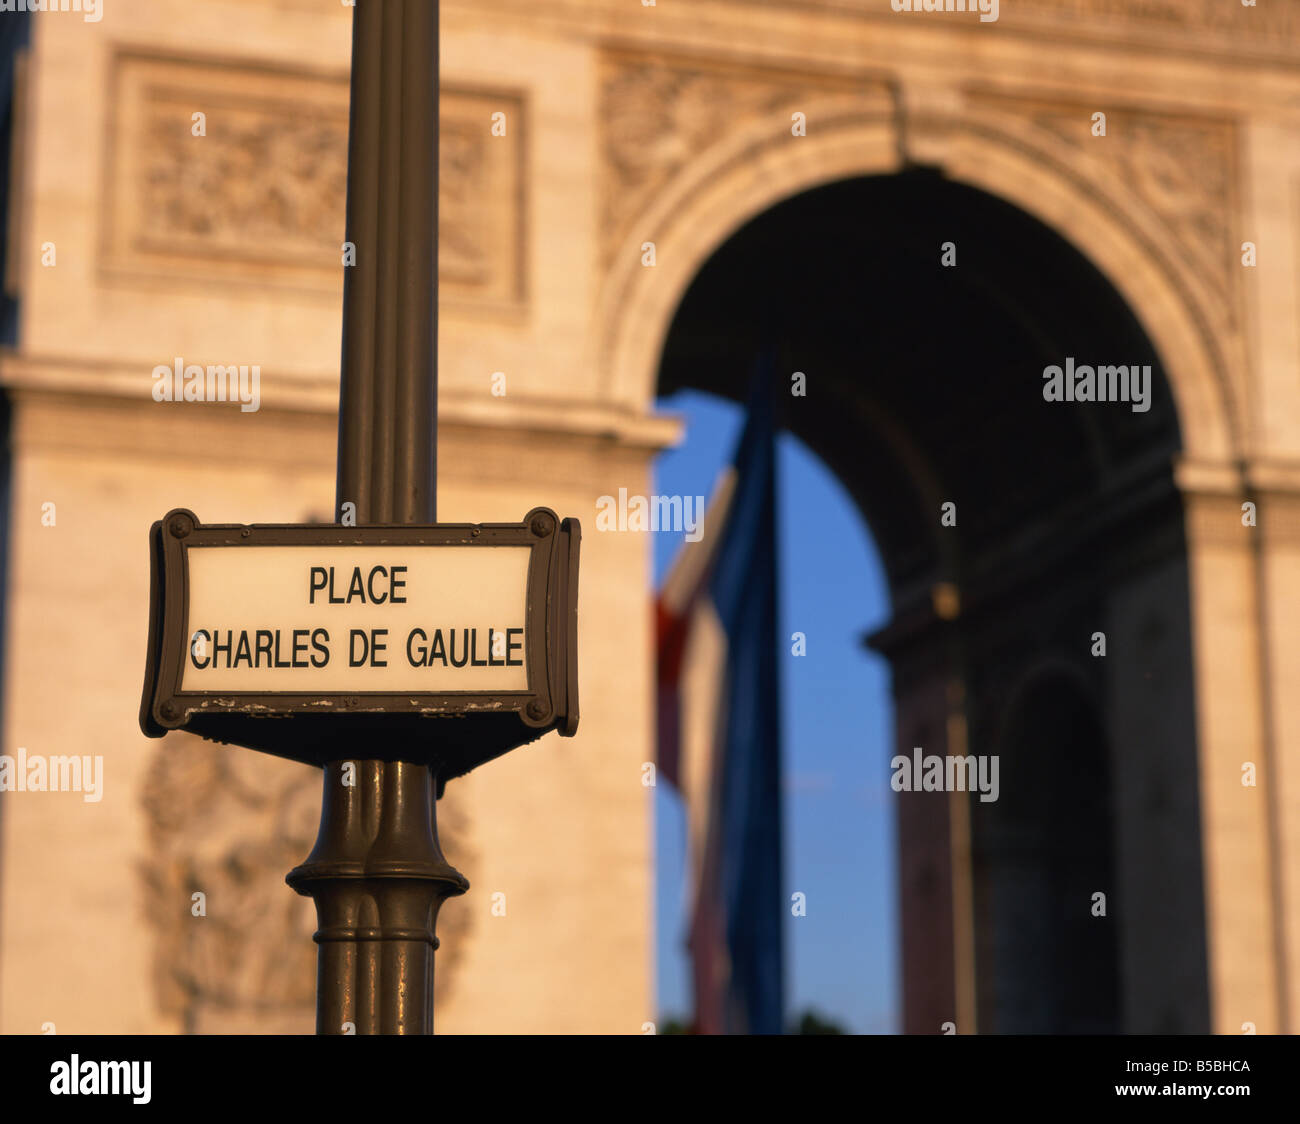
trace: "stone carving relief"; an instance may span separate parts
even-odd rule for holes
[[[213,134],[202,138],[193,137],[176,99],[160,88],[152,92],[142,124],[140,162],[134,182],[139,207],[135,247],[145,252],[164,253],[180,247],[198,256],[215,255],[297,261],[310,266],[328,255],[343,241],[343,201],[346,197],[347,155],[345,114],[268,114],[250,105],[231,104],[207,109]]]
[[[332,77],[176,58],[127,55],[116,60],[116,127],[109,174],[112,199],[105,218],[104,259],[110,273],[144,278],[246,281],[260,285],[283,284],[334,293],[341,287],[346,191],[349,88],[346,75]],[[442,97],[440,229],[440,278],[447,298],[511,305],[523,298],[523,231],[522,98],[514,94],[449,89]],[[491,136],[492,114],[501,110],[514,125],[503,138]],[[194,112],[203,112],[202,136],[194,135]]]
[[[1235,281],[1240,252],[1232,221],[1237,210],[1236,136],[1231,122],[1107,108],[1107,137],[1095,139],[1091,133],[1091,107],[1038,106],[1029,111],[1033,123],[1070,143],[1106,168],[1108,182],[1133,192],[1170,226],[1188,263],[1214,291],[1230,317],[1235,316]]]
[[[316,838],[321,798],[321,773],[314,768],[176,733],[158,743],[142,794],[148,834],[147,855],[141,866],[147,917],[154,936],[153,971],[158,1006],[190,1033],[310,1033],[314,1026],[316,946],[311,938],[316,926],[314,904],[285,885],[284,876],[307,857]],[[470,926],[471,912],[452,902],[440,911],[434,999],[448,995]],[[447,856],[462,870],[470,863],[467,824],[453,796],[439,801],[439,832]],[[205,894],[205,916],[193,915],[192,894]]]
[[[1136,193],[1175,232],[1186,263],[1215,290],[1231,317],[1235,317],[1234,292],[1239,241],[1231,221],[1237,210],[1236,134],[1231,122],[1108,108],[1108,136],[1103,140],[1091,136],[1091,108],[975,94],[968,101],[1025,119],[1063,139],[1096,165],[1099,175]],[[603,113],[605,263],[619,247],[640,244],[627,227],[633,217],[644,212],[652,198],[687,162],[735,130],[738,121],[806,103],[823,89],[800,76],[696,69],[672,60],[611,54],[606,60],[602,84]],[[958,98],[949,127],[959,132],[963,110]]]
[[[809,76],[727,70],[711,65],[706,69],[651,56],[607,54],[601,79],[601,113],[603,169],[602,211],[603,259],[607,265],[617,249],[629,242],[628,222],[645,210],[648,200],[679,170],[713,144],[733,133],[738,123],[766,113],[789,129],[789,114],[818,94],[863,87]]]

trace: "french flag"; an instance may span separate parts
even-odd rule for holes
[[[687,806],[695,895],[689,942],[693,963],[696,1033],[779,1034],[783,1029],[783,921],[778,670],[775,436],[769,377],[758,379],[732,465],[723,473],[706,512],[700,541],[685,543],[666,578],[657,602],[659,771],[677,787]]]

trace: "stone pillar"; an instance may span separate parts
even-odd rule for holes
[[[1259,569],[1257,555],[1259,529],[1242,525],[1242,496],[1227,487],[1190,491],[1185,495],[1196,695],[1212,1031],[1238,1035],[1249,1022],[1259,1034],[1281,1032],[1275,930],[1269,790],[1278,781],[1271,769],[1262,686]],[[1253,766],[1257,784],[1243,785],[1243,768]]]
[[[954,1023],[958,1033],[975,1033],[969,849],[969,822],[963,794],[917,791],[891,792],[897,815],[899,920],[902,969],[902,1030],[908,1034],[941,1034],[945,1023]],[[925,755],[946,755],[953,735],[964,741],[964,720],[949,720],[954,700],[947,659],[934,657],[934,642],[919,645],[916,634],[924,623],[907,613],[869,640],[872,646],[889,657],[893,665],[896,714],[896,754],[910,758],[918,745]],[[964,905],[960,918],[956,909],[959,900]]]
[[[1300,481],[1293,481],[1287,491],[1259,491],[1256,495],[1259,505],[1260,576],[1261,602],[1268,608],[1261,623],[1265,636],[1261,687],[1265,694],[1267,729],[1272,743],[1267,776],[1261,771],[1259,792],[1268,809],[1271,884],[1281,1015],[1279,1032],[1295,1034],[1300,1016],[1300,693],[1300,637],[1293,625],[1300,616]]]

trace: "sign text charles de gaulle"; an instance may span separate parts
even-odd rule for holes
[[[351,756],[417,760],[433,766],[440,784],[552,729],[571,737],[578,724],[576,659],[579,523],[538,507],[517,524],[343,525],[202,525],[189,510],[176,509],[151,527],[151,612],[141,727],[155,738],[177,729],[315,764]]]

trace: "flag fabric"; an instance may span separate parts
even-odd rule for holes
[[[665,579],[656,602],[658,710],[658,772],[684,794],[690,787],[681,773],[684,696],[686,685],[698,682],[704,636],[714,631],[715,617],[710,615],[711,605],[705,599],[707,581],[716,558],[721,529],[730,508],[736,477],[734,467],[727,467],[719,477],[702,520],[699,540],[684,543]],[[699,706],[687,708],[698,727]],[[687,665],[688,653],[692,658],[691,669]]]
[[[714,491],[699,542],[686,544],[667,577],[658,600],[659,770],[681,790],[688,806],[695,898],[690,933],[697,1033],[781,1033],[783,1028],[783,919],[778,672],[775,435],[768,368],[760,372],[733,463]]]

